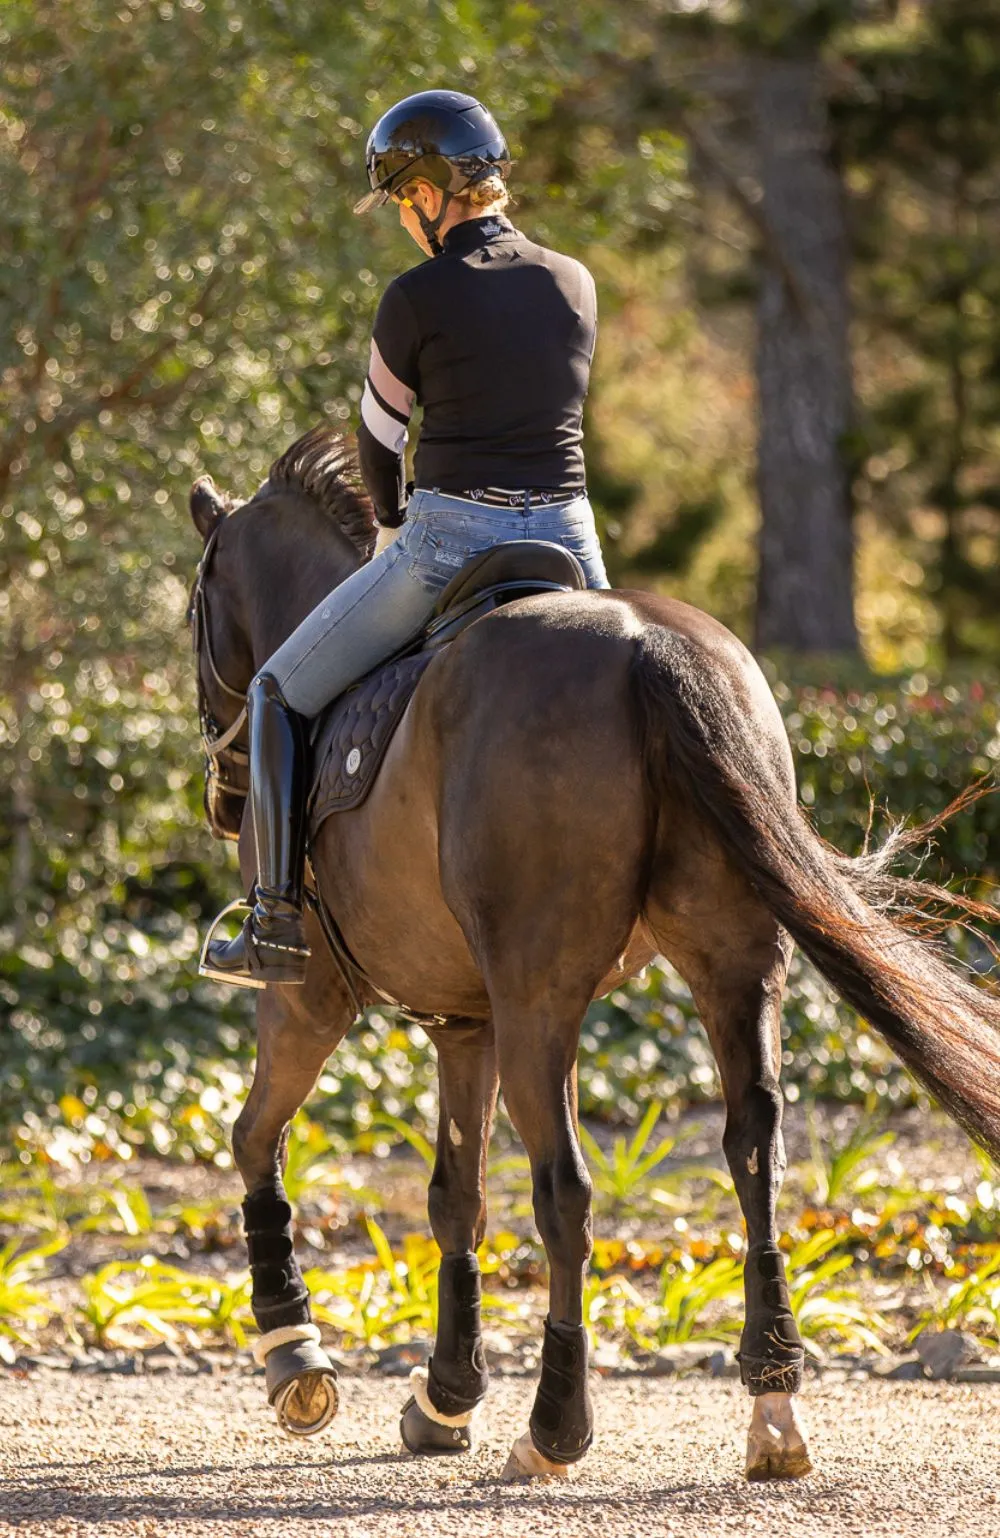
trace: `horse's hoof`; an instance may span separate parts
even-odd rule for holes
[[[319,1346],[309,1341],[302,1341],[276,1347],[267,1354],[265,1366],[269,1401],[273,1406],[280,1426],[288,1434],[298,1436],[314,1435],[322,1431],[336,1415],[339,1405],[336,1373],[332,1363]]]
[[[792,1395],[775,1393],[755,1397],[753,1415],[748,1435],[746,1466],[746,1479],[754,1482],[770,1480],[800,1478],[810,1473],[812,1466],[804,1434]]]
[[[300,1375],[283,1386],[273,1401],[278,1423],[285,1432],[291,1435],[304,1436],[319,1434],[335,1416],[339,1407],[339,1396],[335,1380],[328,1373],[308,1372]]]
[[[511,1482],[522,1479],[543,1477],[561,1479],[567,1479],[571,1477],[573,1466],[552,1461],[543,1456],[534,1445],[529,1432],[524,1434],[514,1443],[500,1478],[505,1482]]]
[[[422,1455],[452,1455],[472,1451],[474,1444],[472,1423],[462,1426],[445,1425],[429,1419],[412,1396],[404,1406],[400,1421],[400,1434],[405,1447],[412,1453]]]

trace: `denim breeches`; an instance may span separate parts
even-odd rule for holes
[[[410,499],[406,523],[396,542],[337,586],[305,619],[260,670],[275,677],[289,706],[305,716],[314,716],[361,677],[416,637],[429,621],[442,591],[471,557],[495,545],[524,539],[544,540],[565,547],[580,560],[590,588],[609,587],[589,499],[585,495],[557,504],[544,504],[535,496],[529,508],[497,508],[439,492],[418,489]]]

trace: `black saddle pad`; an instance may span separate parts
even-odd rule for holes
[[[334,703],[321,723],[315,744],[316,773],[310,801],[310,826],[313,836],[330,814],[357,808],[367,797],[392,736],[422,674],[436,653],[428,650],[396,659],[373,672]]]

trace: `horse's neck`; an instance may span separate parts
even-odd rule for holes
[[[289,525],[289,520],[275,518],[270,525],[263,525],[259,536],[244,549],[244,601],[255,671],[260,668],[322,600],[362,564],[351,543],[327,520],[311,526],[304,521]]]

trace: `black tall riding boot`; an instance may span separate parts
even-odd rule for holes
[[[253,907],[238,937],[228,942],[209,939],[202,963],[202,974],[238,985],[259,988],[269,983],[303,983],[309,954],[302,925],[308,754],[304,720],[286,704],[276,680],[266,673],[255,678],[247,695],[250,748],[250,799],[258,862]]]

